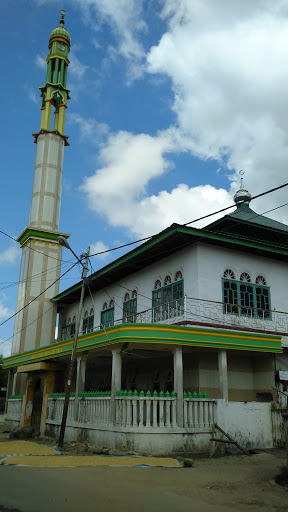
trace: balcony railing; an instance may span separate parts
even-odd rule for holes
[[[172,301],[130,316],[132,318],[126,317],[114,321],[113,325],[119,325],[125,323],[147,323],[176,324],[185,321],[196,323],[194,324],[216,325],[234,328],[244,328],[262,331],[267,331],[282,334],[288,334],[288,313],[274,310],[249,308],[245,306],[236,305],[213,301],[186,297],[186,296],[181,299]],[[62,333],[61,340],[72,338],[67,332]],[[101,325],[90,330],[89,332],[98,331],[106,327]],[[83,334],[80,330],[80,335]]]

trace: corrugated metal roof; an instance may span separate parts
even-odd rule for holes
[[[237,220],[238,219],[242,221],[249,222],[263,226],[272,229],[288,232],[288,227],[287,225],[264,216],[258,214],[250,208],[248,204],[244,203],[238,205],[237,209],[233,212],[225,216],[227,218],[231,217]]]

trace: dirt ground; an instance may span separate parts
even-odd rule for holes
[[[12,466],[0,466],[0,510],[17,509],[22,512],[72,512],[81,510],[83,512],[111,512],[116,510],[120,512],[163,512],[187,512],[216,512],[237,511],[288,512],[288,490],[277,485],[273,479],[286,460],[286,450],[271,450],[248,456],[229,456],[213,459],[195,459],[193,468],[165,468],[99,467],[87,468],[83,467],[62,469],[58,468],[40,468]]]

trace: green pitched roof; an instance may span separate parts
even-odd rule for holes
[[[288,261],[288,234],[287,232],[286,245],[282,235],[282,241],[281,245],[269,241],[267,237],[248,237],[236,235],[228,232],[224,229],[212,231],[205,229],[199,229],[175,224],[174,224],[169,227],[126,254],[115,260],[93,274],[89,283],[90,290],[94,292],[122,279],[179,251],[190,245],[199,242],[215,245],[232,249],[281,260]],[[80,282],[61,292],[51,300],[57,303],[72,303],[79,299],[81,284],[81,280]],[[85,289],[87,295],[91,292]]]
[[[251,209],[247,203],[243,203],[238,205],[237,209],[233,212],[224,217],[231,217],[237,220],[241,220],[247,222],[255,223],[268,228],[288,232],[288,227],[287,225],[264,216],[265,215],[260,215]]]

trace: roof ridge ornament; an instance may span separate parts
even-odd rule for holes
[[[60,22],[60,26],[64,26],[65,20],[64,22],[64,17],[66,14],[66,12],[63,8],[60,12],[61,16]]]
[[[241,181],[240,188],[235,194],[233,199],[238,208],[239,207],[243,204],[249,204],[249,203],[251,199],[251,195],[248,190],[244,188],[244,181],[243,176],[245,173],[245,171],[240,169],[239,174],[241,177]],[[242,202],[245,201],[245,203]]]

